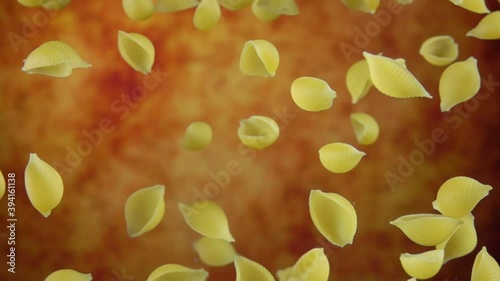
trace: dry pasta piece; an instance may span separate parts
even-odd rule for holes
[[[2,199],[2,198],[5,193],[6,185],[5,180],[1,171],[0,172],[0,199]]]
[[[242,73],[249,76],[274,77],[278,68],[280,59],[278,50],[273,44],[268,41],[258,39],[260,40],[251,40],[246,42],[241,53],[239,66]]]
[[[198,254],[202,262],[210,266],[223,266],[233,262],[236,254],[235,250],[232,244],[225,240],[214,238],[203,237],[195,242],[193,245],[193,247]]]
[[[355,104],[366,95],[373,85],[371,80],[367,60],[360,60],[349,67],[349,68],[346,74],[346,85],[352,99],[352,103]]]
[[[365,153],[358,150],[352,146],[348,144],[338,142],[336,143],[331,143],[324,146],[319,150],[319,156],[321,164],[329,171],[335,173],[344,173],[348,172],[356,167]]]
[[[281,15],[299,15],[299,10],[294,0],[254,0],[252,4],[252,11],[255,16],[259,19],[265,21],[271,21],[277,19]]]
[[[470,99],[479,92],[481,84],[481,80],[477,65],[477,59],[471,57],[465,61],[455,63],[446,68],[442,75],[439,83],[440,107],[442,112],[448,111],[454,106]]]
[[[32,205],[46,218],[50,215],[52,210],[61,202],[64,190],[63,182],[61,177],[55,169],[47,163],[39,158],[36,153],[31,153],[25,172],[25,183],[27,194]]]
[[[486,0],[450,0],[450,2],[465,9],[475,13],[481,14],[490,13],[490,11],[487,7],[485,1]]]
[[[294,80],[291,86],[291,95],[293,100],[298,107],[302,109],[307,111],[316,112],[326,110],[332,106],[333,100],[336,96],[336,92],[330,88],[330,87],[325,81],[318,78],[304,76],[306,77],[300,77]]]
[[[500,280],[500,267],[497,261],[488,253],[487,249],[483,246],[480,252],[476,256],[473,266],[471,278],[471,281],[496,281]]]
[[[443,249],[445,254],[444,259],[444,264],[450,260],[464,256],[468,254],[473,251],[477,244],[477,235],[474,224],[474,216],[470,213],[467,215],[460,219],[463,223],[455,232],[451,237],[444,242],[436,246],[436,249]]]
[[[239,128],[237,133],[240,140],[244,145],[250,148],[261,150],[268,147],[274,143],[279,136],[280,131],[278,125],[274,119],[264,116],[251,116],[250,118],[241,120]]]
[[[439,66],[447,65],[455,61],[458,56],[459,52],[458,45],[452,37],[448,35],[440,35],[431,37],[424,41],[419,51],[420,55],[422,55],[425,60],[431,64]]]
[[[71,1],[72,0],[17,0],[17,2],[26,7],[34,8],[35,7],[42,7],[46,9],[52,10],[56,10],[61,9],[68,5]]]
[[[126,15],[132,20],[141,21],[148,19],[153,15],[154,7],[153,1],[151,0],[122,0],[122,5]]]
[[[443,264],[444,252],[443,250],[433,250],[425,252],[418,254],[413,254],[405,253],[400,256],[400,261],[405,272],[412,277],[421,280],[428,279],[434,276],[438,273],[441,268]]]
[[[193,21],[194,26],[198,29],[204,31],[208,30],[212,28],[217,24],[220,19],[221,15],[221,9],[218,0],[201,0],[200,4],[197,7],[194,14]]]
[[[128,235],[133,238],[141,235],[154,229],[160,222],[163,217],[165,208],[164,195],[165,186],[161,185],[155,185],[150,187],[144,188],[134,192],[127,199],[125,205],[125,217]]]
[[[462,225],[462,221],[457,219],[437,214],[414,214],[402,216],[395,220],[389,223],[401,229],[408,238],[419,245],[428,246],[435,246],[449,239],[454,232]]]
[[[480,39],[487,40],[493,40],[500,39],[500,11],[495,11],[483,17],[479,23],[471,30],[465,35],[473,37]]]
[[[340,195],[335,193],[326,193],[319,190],[313,190],[310,192],[309,203],[309,209],[310,215],[315,226],[324,237],[333,244],[343,248],[347,244],[352,244],[357,227],[357,214],[352,204],[347,199]]]
[[[235,241],[230,232],[227,218],[222,208],[212,201],[205,200],[196,202],[190,205],[179,203],[179,209],[183,216],[185,221],[191,229],[206,237],[222,239],[228,242],[233,242]]]
[[[264,281],[273,281],[275,280],[271,273],[264,267],[258,263],[242,256],[236,255],[234,261],[236,272],[236,281],[257,281],[255,280]]]
[[[252,4],[253,0],[219,0],[220,3],[224,8],[235,11],[235,10],[239,10],[249,6]]]
[[[187,127],[184,138],[182,141],[182,145],[185,149],[194,151],[202,149],[209,145],[212,139],[212,129],[210,125],[205,122],[197,121],[192,123]]]
[[[284,269],[278,270],[276,273],[276,275],[279,281],[287,281],[291,280],[292,274],[293,266],[291,266]]]
[[[366,13],[375,14],[376,11],[380,3],[380,0],[342,0],[342,3],[346,6],[352,9],[358,10]]]
[[[404,5],[410,4],[414,2],[414,0],[397,0],[397,3]]]
[[[287,280],[315,281],[327,281],[329,276],[330,270],[329,262],[324,252],[323,248],[315,248],[302,255],[292,269]]]
[[[421,97],[432,98],[432,97],[415,77],[412,73],[407,70],[406,67],[402,66],[403,61],[397,61],[393,59],[379,55],[374,55],[364,51],[363,54],[368,63],[371,80],[376,88],[383,94],[393,97],[398,98]]]
[[[165,264],[155,269],[148,277],[147,281],[205,281],[208,277],[208,272],[203,269],[192,269],[181,265],[175,264]]]
[[[17,0],[17,2],[26,7],[32,8],[41,6],[44,2],[44,0]]]
[[[69,281],[67,280],[76,281],[91,281],[92,277],[90,273],[88,274],[81,273],[77,271],[69,269],[62,269],[54,272],[47,276],[44,281]]]
[[[153,9],[157,12],[175,12],[189,9],[198,6],[200,2],[197,0],[158,0],[155,5]]]
[[[379,133],[379,126],[377,122],[371,115],[364,113],[353,113],[350,117],[356,138],[359,143],[363,145],[369,145],[374,143],[378,139]]]
[[[118,31],[118,47],[120,54],[125,61],[135,70],[140,72],[146,75],[151,72],[155,57],[155,49],[153,43],[145,36],[141,34],[135,33],[127,33],[123,31]]]

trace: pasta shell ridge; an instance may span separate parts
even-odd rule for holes
[[[472,274],[471,277],[471,281],[487,281],[500,280],[500,268],[498,262],[488,253],[487,248],[483,246],[480,252],[477,254],[473,264]]]

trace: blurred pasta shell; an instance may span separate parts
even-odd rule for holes
[[[352,244],[357,228],[357,214],[352,204],[347,199],[340,195],[335,193],[325,193],[319,190],[313,190],[310,192],[309,203],[309,210],[313,223],[320,233],[329,241],[333,244],[343,248],[347,244]]]
[[[63,8],[67,6],[71,1],[72,0],[45,0],[43,4],[42,5],[43,8],[51,10],[58,10]]]
[[[255,16],[259,19],[265,21],[271,21],[277,19],[281,15],[299,15],[299,10],[294,0],[254,0],[252,4],[252,11]]]
[[[270,77],[274,77],[278,68],[280,59],[278,50],[273,44],[268,41],[264,40],[250,40],[245,43],[240,57],[240,69],[243,74],[251,76],[259,76],[268,78]]]
[[[324,146],[319,150],[319,155],[320,161],[325,168],[331,172],[336,173],[344,173],[348,172],[356,167],[365,153],[358,150],[352,146],[348,144],[338,142],[336,143],[331,143]]]
[[[165,264],[155,269],[148,277],[147,281],[205,281],[208,277],[209,273],[203,269],[192,269],[181,265],[173,264]]]
[[[369,145],[374,143],[378,139],[379,133],[379,126],[377,122],[371,115],[364,113],[353,113],[350,117],[356,138],[359,143],[363,145]]]
[[[69,281],[67,280],[76,281],[89,281],[93,280],[91,274],[87,274],[81,273],[77,271],[69,269],[61,269],[63,270],[58,270],[52,273],[48,276],[46,277],[44,281]]]
[[[450,2],[465,9],[475,13],[481,14],[490,13],[490,11],[487,7],[485,1],[486,0],[450,0]]]
[[[363,54],[368,63],[371,80],[376,88],[382,93],[389,96],[397,98],[423,97],[430,98],[433,98],[425,89],[420,82],[416,79],[414,75],[398,62],[393,59],[379,55],[374,55],[364,51]]]
[[[141,21],[148,19],[153,15],[154,7],[153,1],[151,0],[122,0],[122,5],[126,15],[132,20]]]
[[[444,250],[433,250],[425,252],[418,254],[411,254],[405,253],[400,256],[400,261],[405,272],[412,277],[421,280],[428,279],[436,275],[442,267],[444,255]]]
[[[500,39],[500,11],[495,11],[483,17],[477,25],[473,29],[469,31],[466,35],[480,39],[487,40],[493,40]]]
[[[1,171],[0,172],[0,198],[1,200],[4,194],[5,194],[6,186],[5,180],[3,175]]]
[[[18,3],[26,7],[32,8],[41,6],[47,0],[17,0]]]
[[[472,214],[468,214],[461,219],[463,223],[453,234],[451,237],[442,243],[437,245],[435,249],[443,249],[445,254],[444,259],[444,264],[450,260],[464,256],[468,254],[473,251],[477,244],[477,235],[474,224],[474,218]]]
[[[349,67],[349,68],[346,74],[346,85],[352,99],[352,103],[355,104],[366,95],[373,85],[371,80],[367,60],[360,60]]]
[[[297,262],[293,267],[287,280],[314,281],[327,281],[329,276],[330,270],[329,262],[322,248],[315,248],[302,255]]]
[[[264,267],[258,263],[242,256],[237,255],[234,260],[234,264],[236,269],[236,281],[273,281],[275,280],[271,273]]]
[[[221,15],[221,9],[218,0],[201,0],[200,4],[197,7],[194,14],[193,21],[194,26],[198,29],[204,31],[208,30],[212,28],[217,24],[220,19]]]
[[[232,244],[225,240],[214,238],[203,237],[195,242],[193,245],[193,247],[197,253],[203,263],[210,266],[223,266],[233,262],[236,254],[235,250]]]
[[[427,62],[434,65],[441,66],[447,65],[455,61],[459,53],[459,49],[458,45],[452,37],[448,35],[443,35],[439,36],[435,36],[431,37],[424,41],[420,48],[419,52]]]
[[[155,49],[153,43],[145,36],[141,34],[135,33],[127,33],[123,31],[118,31],[118,46],[119,52],[122,57],[133,69],[147,75],[151,70],[154,62],[155,56]]]
[[[184,149],[195,151],[200,150],[204,148],[209,145],[212,139],[212,129],[210,125],[205,122],[197,121],[190,124],[187,128],[185,132],[184,138],[182,141],[182,145]]]
[[[200,2],[197,0],[159,0],[155,3],[154,10],[157,12],[175,12],[189,9],[198,6]]]
[[[125,205],[125,217],[128,235],[133,238],[141,235],[154,229],[160,222],[163,217],[165,208],[164,195],[165,186],[161,185],[156,185],[138,190],[131,194],[127,199]]]
[[[414,2],[414,0],[396,0],[397,3],[404,5],[410,4]]]
[[[366,13],[375,14],[376,11],[380,3],[380,0],[342,0],[342,3],[346,6],[352,9],[364,12]]]
[[[318,78],[312,77],[299,77],[292,82],[291,89],[291,95],[293,100],[298,107],[304,110],[312,112],[316,112],[326,110],[332,106],[333,100],[336,96],[336,92],[330,88],[330,86],[323,80]]]
[[[500,280],[500,268],[498,262],[488,253],[487,248],[483,246],[480,252],[476,256],[473,266],[471,278],[471,281],[496,281]]]
[[[276,275],[279,281],[285,281],[294,280],[290,278],[294,277],[293,276],[292,274],[293,266],[291,266],[286,268],[278,270],[276,273]]]
[[[473,57],[471,57],[465,61],[454,63],[446,68],[442,75],[439,83],[440,107],[442,112],[448,111],[454,106],[470,99],[479,92],[481,84],[481,80],[477,65],[477,60]]]
[[[231,10],[239,10],[249,6],[252,4],[253,0],[219,0],[220,4],[225,8]]]
[[[36,153],[31,153],[28,163],[25,170],[25,184],[28,197],[32,205],[46,218],[50,215],[52,210],[61,202],[64,191],[63,181],[61,177],[55,169],[47,163],[39,158]]]
[[[251,116],[250,118],[241,120],[239,128],[237,133],[240,140],[244,145],[250,148],[261,150],[268,147],[274,143],[279,136],[280,130],[278,125],[274,119],[264,116]]]

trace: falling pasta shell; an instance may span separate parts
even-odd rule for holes
[[[359,144],[365,145],[369,145],[374,143],[378,138],[380,129],[378,123],[371,115],[364,113],[353,113],[350,117],[356,139]]]
[[[212,139],[212,129],[210,125],[205,122],[197,121],[190,124],[186,129],[184,137],[182,141],[182,145],[184,149],[193,151],[200,150],[204,148],[209,145]]]
[[[477,235],[474,224],[474,218],[472,214],[469,214],[460,219],[463,223],[452,235],[449,239],[440,244],[436,245],[436,249],[443,249],[445,254],[444,257],[444,263],[457,258],[462,257],[472,252],[475,248],[477,244]]]
[[[258,263],[242,256],[237,255],[234,260],[234,264],[236,271],[236,281],[273,281],[275,280],[271,273],[264,267]]]
[[[194,7],[197,7],[200,3],[200,1],[196,0],[157,0],[154,7],[154,11],[157,12],[175,12],[190,9]]]
[[[141,21],[148,19],[153,15],[154,9],[154,5],[152,0],[122,0],[122,5],[126,15],[132,20]]]
[[[125,217],[128,235],[133,238],[141,235],[154,229],[160,222],[163,217],[165,208],[164,193],[165,187],[162,185],[155,185],[150,187],[144,188],[134,192],[127,199],[125,205]]]
[[[118,31],[118,46],[119,52],[122,57],[133,69],[142,73],[146,75],[151,72],[155,57],[155,49],[153,43],[145,36],[141,34],[135,33],[127,33],[123,31]]]
[[[291,16],[299,14],[299,10],[294,0],[254,0],[252,4],[252,11],[255,16],[259,19],[263,21],[271,21],[277,19],[281,15],[291,15]]]
[[[355,104],[366,95],[373,85],[371,80],[367,60],[360,60],[349,67],[349,68],[346,74],[346,85],[352,99],[352,103]]]
[[[483,17],[477,25],[473,29],[469,31],[466,35],[472,37],[485,40],[493,40],[500,39],[500,11],[495,11]]]
[[[304,76],[306,77],[300,77],[296,79],[292,82],[291,89],[291,95],[293,100],[298,107],[306,111],[314,112],[323,111],[328,109],[332,107],[333,100],[336,96],[336,92],[330,88],[330,87],[324,80],[317,78]]]
[[[459,49],[458,45],[452,37],[448,35],[442,35],[438,36],[434,36],[424,41],[419,51],[420,55],[429,63],[437,66],[442,66],[447,65],[451,63],[457,59],[459,53]]]
[[[251,76],[259,76],[268,78],[270,77],[274,77],[278,68],[280,59],[278,50],[273,44],[268,41],[264,40],[250,40],[245,43],[240,57],[240,69],[243,74]]]
[[[321,164],[329,171],[335,173],[345,173],[350,171],[356,167],[365,153],[358,150],[352,146],[348,144],[338,142],[336,143],[331,143],[324,146],[319,150],[319,156]]]
[[[324,252],[323,248],[315,248],[302,255],[293,267],[289,275],[287,280],[315,281],[327,281],[329,276],[330,270],[329,262]]]
[[[450,0],[452,3],[465,9],[475,13],[482,14],[490,13],[490,11],[487,7],[485,1],[486,0]]]
[[[233,11],[240,10],[249,6],[252,4],[253,0],[219,0],[220,4],[225,8]]]
[[[280,134],[280,130],[278,125],[274,119],[264,116],[251,116],[250,118],[244,119],[240,121],[240,125],[237,133],[240,140],[245,146],[258,150],[261,150],[270,146],[276,141]]]
[[[221,9],[218,0],[201,0],[200,4],[197,7],[194,14],[193,21],[194,26],[198,29],[204,31],[208,30],[212,28],[217,24],[220,19],[221,15]]]
[[[342,2],[346,7],[363,12],[372,14],[376,14],[375,13],[380,3],[380,0],[342,0]]]
[[[44,281],[69,281],[67,280],[76,281],[89,281],[93,280],[91,274],[87,274],[81,273],[77,271],[69,269],[61,269],[63,270],[58,270],[52,273],[48,276],[46,277]]]
[[[0,198],[1,200],[4,194],[5,194],[6,186],[5,180],[3,175],[1,171],[0,172]]]
[[[488,253],[487,249],[483,246],[480,252],[476,256],[473,266],[471,278],[471,281],[496,281],[500,280],[500,267],[497,261]]]
[[[203,269],[192,269],[181,265],[175,264],[165,264],[155,269],[148,277],[147,281],[205,281],[208,277],[209,273]]]
[[[214,238],[203,237],[195,242],[193,245],[193,247],[197,253],[203,263],[210,266],[223,266],[233,262],[236,254],[235,250],[232,244],[225,240]]]
[[[441,268],[443,264],[444,252],[443,250],[433,250],[425,252],[418,254],[411,254],[405,253],[400,256],[400,261],[405,272],[412,277],[421,280],[428,279],[434,276],[438,273]]]
[[[294,275],[292,275],[293,266],[291,266],[286,268],[278,270],[276,273],[276,275],[279,281],[285,281],[294,280],[290,278]]]
[[[45,0],[43,4],[41,6],[46,9],[53,10],[59,10],[67,6],[71,1],[72,0]]]

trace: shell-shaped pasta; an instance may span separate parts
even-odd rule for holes
[[[240,125],[237,133],[240,140],[244,145],[250,148],[261,150],[268,147],[274,143],[279,136],[280,131],[278,125],[274,119],[264,116],[252,116],[247,119],[240,120]]]
[[[291,86],[291,95],[293,100],[298,107],[306,111],[315,112],[326,110],[332,106],[333,100],[336,96],[336,92],[330,88],[330,87],[324,80],[317,78],[304,76],[306,77],[300,77],[294,80]]]
[[[400,4],[405,5],[410,4],[414,2],[414,0],[397,0],[396,2]]]
[[[276,273],[276,275],[279,281],[287,281],[291,280],[291,279],[293,275],[292,274],[293,266],[291,266],[284,269],[278,270]]]
[[[45,0],[43,4],[42,5],[43,8],[51,10],[58,10],[63,8],[67,6],[71,1],[72,0]]]
[[[431,37],[424,41],[420,48],[419,52],[427,62],[434,65],[441,66],[447,65],[455,61],[459,53],[459,49],[458,45],[452,37],[448,35],[440,35]]]
[[[469,213],[461,219],[463,223],[448,240],[436,246],[436,249],[442,249],[445,251],[444,264],[450,260],[464,256],[468,254],[473,251],[476,246],[477,242],[477,235],[474,224],[474,219],[473,215]]]
[[[480,252],[476,256],[473,266],[471,278],[471,281],[496,281],[500,280],[500,268],[498,263],[487,251],[486,247],[483,246]]]
[[[454,106],[470,99],[479,92],[481,84],[481,80],[477,65],[477,60],[473,57],[471,57],[464,61],[454,63],[446,68],[441,77],[439,82],[440,108],[442,112],[448,111]]]
[[[47,0],[17,0],[18,3],[26,7],[32,8],[41,6]]]
[[[198,6],[200,2],[197,0],[158,0],[155,5],[153,9],[157,12],[175,12],[189,9]]]
[[[212,201],[205,200],[196,202],[190,205],[179,203],[179,209],[183,216],[185,221],[191,229],[206,237],[222,239],[228,242],[233,242],[235,241],[230,232],[227,218],[222,208]]]
[[[31,203],[44,217],[48,217],[53,209],[61,202],[64,191],[63,181],[61,177],[55,169],[47,163],[39,158],[36,153],[31,153],[30,156],[29,161],[25,170],[25,184],[28,197]]]
[[[333,244],[342,247],[348,244],[352,244],[357,228],[357,214],[352,204],[347,199],[340,195],[335,193],[326,193],[319,190],[313,190],[310,192],[309,203],[309,209],[310,215],[314,224],[320,233],[329,241]]]
[[[389,223],[401,229],[408,238],[419,245],[428,246],[435,246],[449,239],[454,232],[462,225],[462,221],[457,219],[437,214],[414,214],[402,216],[395,220]]]
[[[2,199],[2,198],[5,193],[6,185],[5,180],[1,171],[0,172],[0,199]]]
[[[192,269],[181,265],[173,264],[165,264],[155,269],[148,277],[147,281],[205,281],[208,277],[208,272],[203,269]]]
[[[496,11],[489,14],[482,18],[478,24],[471,30],[465,35],[473,37],[480,39],[487,40],[493,40],[500,39],[500,11]]]
[[[232,244],[225,240],[214,238],[203,237],[195,242],[193,245],[193,247],[198,254],[202,262],[210,266],[223,266],[233,262],[236,254],[235,250]]]
[[[342,0],[342,3],[349,8],[364,12],[366,13],[375,14],[376,11],[380,3],[380,0]]]
[[[153,1],[151,0],[122,0],[122,5],[126,15],[132,20],[141,21],[148,19],[153,15],[154,7]]]
[[[255,16],[259,19],[265,21],[271,21],[277,18],[281,15],[299,15],[299,10],[294,0],[254,0],[252,4],[252,11]]]
[[[161,185],[155,185],[150,187],[144,188],[134,192],[127,199],[125,205],[125,217],[128,235],[133,238],[141,235],[155,228],[160,222],[163,217],[165,208],[164,195],[165,186]]]
[[[61,269],[63,270],[58,270],[52,273],[46,277],[44,281],[65,281],[69,280],[74,281],[89,281],[93,280],[91,274],[87,274],[81,273],[77,271],[69,269]]]
[[[287,280],[315,281],[327,281],[329,276],[330,270],[329,262],[322,248],[315,248],[302,255],[294,266]]]
[[[344,173],[348,172],[356,167],[365,153],[358,150],[352,146],[348,144],[338,142],[336,143],[331,143],[324,146],[319,150],[319,155],[320,161],[325,168],[331,172],[336,173]]]
[[[185,132],[184,138],[182,141],[182,145],[185,149],[189,150],[193,150],[193,151],[202,149],[206,147],[211,142],[212,138],[212,129],[210,125],[205,122],[197,121],[190,124],[187,128]]]
[[[377,139],[379,135],[379,126],[377,122],[371,115],[364,113],[353,113],[350,117],[356,138],[359,143],[363,145],[369,145],[374,143]]]
[[[486,0],[450,0],[450,2],[454,3],[454,4],[472,12],[480,14],[490,13],[490,11],[487,7],[485,1]]]
[[[364,51],[363,54],[368,63],[371,80],[374,86],[382,93],[389,96],[397,98],[422,97],[433,98],[425,89],[420,82],[416,79],[414,75],[398,62],[393,59],[379,55],[374,55]]]
[[[65,77],[69,76],[74,68],[87,68],[92,66],[83,60],[72,47],[61,41],[49,41],[44,43],[31,52],[24,61],[24,64],[21,70],[29,74],[39,74],[54,77]]]
[[[431,203],[434,209],[447,216],[459,219],[470,213],[479,202],[481,200],[488,195],[489,191],[493,189],[491,186],[483,184],[470,177],[458,176],[449,179],[440,186],[437,195],[436,200]]]
[[[196,8],[193,19],[193,23],[196,28],[204,31],[208,30],[212,28],[217,24],[220,19],[221,15],[221,9],[218,0],[201,0],[200,4]]]
[[[371,80],[367,60],[360,60],[349,67],[349,68],[346,74],[346,85],[352,99],[352,103],[355,104],[366,95],[373,85]]]
[[[444,254],[444,250],[433,250],[425,252],[418,254],[411,254],[405,253],[400,256],[400,261],[405,272],[412,277],[421,280],[428,279],[434,276],[438,273],[441,268],[443,264]]]
[[[236,255],[234,261],[236,272],[236,281],[257,281],[255,280],[264,281],[273,281],[275,280],[271,273],[263,266],[256,262],[242,256]]]
[[[219,0],[220,3],[224,8],[235,11],[235,10],[239,10],[249,6],[252,4],[253,0]]]
[[[264,40],[250,40],[245,43],[241,53],[239,66],[242,73],[249,76],[274,77],[278,68],[280,59],[278,50],[273,44],[268,41]]]
[[[151,70],[154,62],[155,56],[155,49],[153,43],[145,36],[141,34],[135,33],[127,33],[123,31],[118,31],[118,46],[119,52],[122,57],[133,69],[147,75]]]

